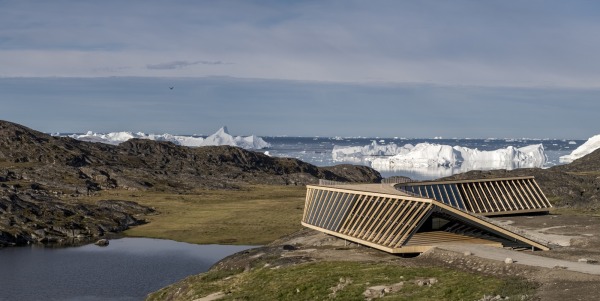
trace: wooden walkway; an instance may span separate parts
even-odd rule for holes
[[[496,248],[483,245],[471,245],[458,244],[454,245],[446,245],[438,247],[441,249],[462,253],[469,251],[475,256],[492,260],[503,261],[507,258],[513,259],[514,263],[531,266],[549,268],[559,268],[571,271],[589,274],[600,275],[600,265],[563,260],[540,256],[533,255],[532,253]]]

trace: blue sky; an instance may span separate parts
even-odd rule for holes
[[[442,137],[513,137],[586,138],[599,133],[600,91],[600,4],[594,1],[181,1],[0,1],[0,119],[10,120],[47,132],[139,130],[147,132],[210,133],[226,124],[234,134],[281,135]]]

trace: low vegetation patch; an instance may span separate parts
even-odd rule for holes
[[[157,214],[146,217],[149,223],[128,230],[124,233],[129,236],[159,238],[199,244],[231,244],[260,245],[269,243],[280,237],[294,232],[302,228],[300,222],[303,212],[305,193],[305,186],[296,186],[259,185],[246,187],[240,190],[202,190],[192,191],[186,194],[156,192],[148,191],[132,191],[119,190],[103,191],[92,199],[121,199],[135,201],[142,205],[155,208]]]
[[[219,300],[365,300],[371,299],[394,300],[480,300],[485,295],[508,297],[512,300],[525,300],[533,291],[534,287],[523,279],[482,276],[444,268],[430,267],[402,267],[392,263],[328,262],[317,262],[285,267],[277,267],[267,266],[244,272],[240,271],[234,272],[230,271],[214,270],[200,275],[192,276],[178,283],[151,294],[147,300],[193,300],[219,292],[224,294]],[[380,295],[373,295],[370,289],[384,287]]]

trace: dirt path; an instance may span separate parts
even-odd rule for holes
[[[530,266],[550,268],[558,268],[578,272],[596,275],[600,275],[600,265],[569,261],[533,255],[529,253],[522,252],[486,246],[480,245],[448,245],[439,247],[439,248],[451,251],[462,253],[469,251],[475,256],[488,259],[503,261],[507,258],[511,258],[516,264],[528,265]]]

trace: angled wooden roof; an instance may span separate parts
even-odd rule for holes
[[[388,184],[363,184],[353,185],[307,186],[307,195],[302,222],[304,226],[352,241],[392,253],[407,253],[422,252],[440,243],[456,242],[463,243],[482,243],[501,246],[503,242],[510,241],[522,246],[547,250],[548,248],[543,244],[516,232],[494,224],[473,214],[432,199],[413,196],[395,189]],[[448,228],[443,231],[417,231],[427,222],[431,222],[433,217],[444,218],[459,226],[459,232]]]
[[[547,212],[552,206],[540,188],[535,181],[534,177],[516,177],[512,178],[483,179],[475,180],[413,182],[397,184],[394,187],[407,193],[437,200],[451,206],[486,216],[512,214],[530,212]]]

